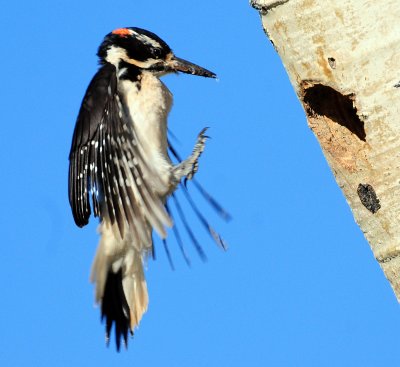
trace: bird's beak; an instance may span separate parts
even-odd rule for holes
[[[195,75],[212,78],[216,78],[216,74],[208,70],[190,62],[180,58],[173,56],[168,62],[168,66],[170,67],[172,71],[178,71],[189,74]]]

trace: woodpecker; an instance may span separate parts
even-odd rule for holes
[[[99,232],[101,237],[92,267],[91,280],[95,285],[95,300],[101,307],[101,314],[106,324],[106,339],[108,344],[111,330],[114,324],[117,349],[120,349],[121,341],[126,347],[128,334],[133,334],[148,306],[148,294],[143,265],[153,250],[152,230],[165,240],[167,234],[166,228],[173,226],[173,221],[167,206],[167,200],[184,180],[192,179],[198,168],[198,160],[203,151],[207,137],[204,128],[199,134],[192,153],[187,159],[174,164],[168,153],[169,144],[167,136],[167,117],[172,105],[172,94],[159,78],[166,74],[179,72],[211,78],[217,77],[214,73],[190,62],[176,57],[168,45],[154,33],[136,27],[118,28],[106,35],[97,52],[100,67],[88,86],[76,121],[69,158],[69,200],[75,222],[80,228],[88,224],[92,208],[94,216],[100,219]],[[212,229],[201,215],[197,213],[217,242],[224,246],[223,240]]]

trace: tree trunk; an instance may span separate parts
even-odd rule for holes
[[[400,300],[400,143],[400,0],[394,0],[252,0],[250,4],[260,12],[264,30],[281,58],[292,84],[305,111],[308,123],[317,138],[339,186],[342,190],[357,222],[369,243],[376,258],[391,284],[398,300]]]

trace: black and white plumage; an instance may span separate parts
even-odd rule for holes
[[[69,198],[75,222],[80,228],[88,223],[92,207],[94,215],[100,218],[100,242],[93,265],[91,279],[96,285],[96,300],[101,306],[102,317],[106,320],[107,341],[114,324],[118,350],[122,339],[126,345],[128,332],[133,333],[148,305],[147,287],[143,270],[143,261],[153,248],[152,233],[154,229],[163,240],[167,237],[166,227],[172,227],[173,223],[166,201],[183,179],[191,179],[197,170],[199,158],[203,150],[206,138],[204,129],[199,135],[192,155],[174,166],[168,154],[167,117],[172,104],[172,95],[158,77],[171,72],[181,72],[214,78],[215,74],[196,65],[176,57],[166,43],[153,33],[137,28],[120,28],[107,35],[97,51],[101,66],[89,85],[81,105],[74,132],[70,155],[69,182]],[[223,241],[200,215],[201,220],[215,240],[224,247]]]

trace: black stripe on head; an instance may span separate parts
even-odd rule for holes
[[[134,27],[130,27],[126,28],[121,28],[110,33],[104,38],[104,40],[100,46],[97,54],[101,61],[104,62],[107,55],[107,50],[113,46],[123,48],[126,52],[128,57],[135,60],[143,62],[149,59],[165,59],[167,55],[171,52],[170,48],[163,40],[153,33],[143,29]]]

